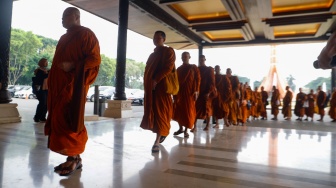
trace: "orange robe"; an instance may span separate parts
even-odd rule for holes
[[[260,112],[261,114],[260,115],[265,118],[267,118],[267,113],[266,109],[267,110],[268,94],[266,91],[261,91],[261,97],[262,103],[264,108],[261,108],[261,112]]]
[[[305,108],[305,114],[308,116],[306,117],[310,117],[313,118],[314,114],[315,103],[316,97],[314,94],[308,94],[307,97],[308,103],[308,107]]]
[[[329,113],[328,113],[331,118],[335,120],[336,118],[336,92],[333,92],[331,98],[330,102],[330,106]]]
[[[48,82],[48,117],[45,126],[45,134],[49,136],[48,147],[53,151],[68,156],[78,155],[84,151],[88,137],[86,129],[84,125],[84,115],[86,96],[90,84],[92,84],[98,74],[100,62],[101,62],[99,43],[95,35],[90,29],[80,26],[76,26],[68,30],[60,39],[57,45],[51,68],[49,73]],[[62,66],[62,62],[74,62],[75,68],[67,73],[60,68]]]
[[[285,119],[286,117],[291,118],[292,114],[291,104],[292,102],[293,95],[291,91],[287,91],[284,98],[283,99],[283,104],[282,113],[284,117]]]
[[[265,111],[264,106],[262,102],[262,99],[261,92],[254,91],[254,100],[252,104],[253,113],[253,117],[258,118],[261,114],[261,112]]]
[[[199,92],[200,84],[200,75],[197,65],[183,64],[177,70],[179,81],[179,91],[177,95],[174,95],[174,112],[173,119],[179,123],[179,125],[184,126],[190,129],[193,128],[196,116],[196,111],[195,102],[196,102],[194,94],[195,92]]]
[[[238,123],[238,119],[241,119],[241,111],[239,105],[240,107],[241,94],[239,88],[238,89],[239,80],[237,76],[232,76],[230,77],[229,78],[231,83],[232,91],[231,100],[229,103],[229,113],[228,117],[229,121],[230,122],[234,125],[236,125]]]
[[[155,48],[153,53],[149,57],[146,64],[144,75],[144,113],[142,121],[140,127],[147,130],[150,130],[163,136],[167,136],[169,134],[170,126],[170,122],[172,117],[173,109],[172,96],[166,92],[166,76],[171,73],[175,65],[175,53],[173,49],[169,47],[160,46]],[[157,84],[153,89],[153,84],[154,80]]]
[[[204,119],[208,117],[212,116],[212,102],[213,98],[217,95],[215,84],[215,80],[214,69],[211,67],[203,66],[199,66],[200,76],[201,76],[200,91],[199,96],[196,102],[196,119]],[[209,94],[210,95],[208,99],[205,97]]]
[[[280,100],[280,94],[278,89],[275,89],[275,91],[273,91],[271,99],[271,114],[275,115],[276,116],[277,116],[279,112]]]
[[[325,110],[324,110],[326,97],[326,93],[323,91],[319,91],[316,97],[316,104],[318,108],[319,112],[317,113],[323,116],[324,114],[325,116]]]
[[[304,103],[306,94],[302,92],[301,92],[299,93],[298,93],[296,97],[296,101],[294,109],[294,114],[299,117],[303,117],[304,115],[304,111],[305,113],[303,105]]]
[[[215,77],[216,86],[217,92],[217,97],[213,99],[213,116],[219,119],[226,118],[228,117],[229,111],[229,103],[228,103],[231,99],[232,92],[231,83],[228,77],[225,75],[216,74]]]

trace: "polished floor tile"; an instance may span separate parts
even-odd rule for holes
[[[55,187],[78,188],[103,188],[114,187],[118,188],[199,187],[213,187],[244,188],[253,187],[267,188],[271,187],[278,188],[288,187],[307,188],[336,187],[336,125],[329,121],[323,122],[309,122],[257,120],[252,121],[245,126],[234,126],[222,128],[224,123],[220,121],[220,129],[211,128],[208,132],[202,131],[203,124],[201,120],[198,121],[198,132],[190,134],[190,138],[170,135],[160,146],[160,153],[151,154],[151,147],[156,136],[149,131],[142,130],[139,126],[141,117],[122,119],[103,119],[93,122],[86,122],[89,138],[85,151],[81,156],[83,160],[83,168],[68,177],[62,177],[53,171],[53,167],[64,161],[65,157],[48,150],[47,146],[47,138],[43,134],[43,124],[34,123],[30,120],[24,120],[20,123],[0,125],[0,182],[3,188],[41,187],[46,188]],[[172,121],[171,134],[178,129],[177,123]]]

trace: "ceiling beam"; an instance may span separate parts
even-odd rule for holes
[[[192,42],[197,44],[200,45],[202,40],[202,38],[201,38],[193,32],[186,26],[181,23],[165,11],[164,11],[157,5],[150,0],[130,0],[131,5],[143,10],[153,17],[172,28],[183,35]]]
[[[333,13],[324,13],[320,14],[317,14],[300,16],[284,17],[267,18],[262,21],[271,26],[291,25],[295,24],[314,23],[318,23],[325,22],[333,16]]]
[[[242,21],[234,22],[217,23],[211,24],[206,24],[194,25],[193,24],[192,29],[194,29],[198,32],[201,31],[207,31],[220,30],[237,29],[241,29],[247,22],[244,20],[240,20]]]

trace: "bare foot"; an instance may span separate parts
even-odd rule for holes
[[[208,131],[208,127],[206,127],[202,130],[207,131]]]
[[[196,132],[197,130],[198,129],[194,128],[189,131],[191,132]]]
[[[213,128],[219,128],[219,125],[217,123],[214,127],[213,125]]]

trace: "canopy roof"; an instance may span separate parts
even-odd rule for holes
[[[167,36],[166,44],[176,49],[197,49],[199,45],[205,48],[216,47],[223,47],[232,45],[239,46],[262,44],[288,43],[305,42],[319,42],[327,40],[329,35],[335,28],[335,19],[334,15],[336,11],[334,0],[130,0],[128,28],[129,29],[151,39],[155,30],[162,30],[166,32]],[[119,0],[64,0],[64,1],[114,23],[118,25],[119,13]]]

